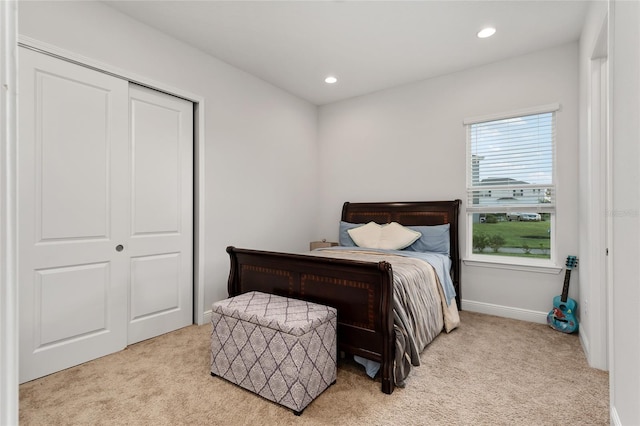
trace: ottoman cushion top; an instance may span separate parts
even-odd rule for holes
[[[309,332],[321,324],[326,322],[337,315],[336,309],[327,306],[290,298],[258,292],[250,292],[213,303],[212,308],[214,312],[231,317],[296,336],[300,336]]]

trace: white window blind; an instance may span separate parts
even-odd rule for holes
[[[510,115],[506,118],[493,119],[485,121],[465,120],[467,131],[467,212],[553,212],[555,208],[555,184],[554,180],[555,154],[555,110],[541,112],[529,113],[525,115]]]

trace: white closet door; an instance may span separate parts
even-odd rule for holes
[[[120,350],[126,346],[127,291],[129,262],[127,251],[117,252],[116,245],[126,243],[128,190],[126,167],[128,163],[128,82],[89,69],[21,48],[19,54],[18,235],[20,322],[20,381],[24,382]]]
[[[133,343],[192,324],[193,320],[193,267],[193,106],[191,102],[139,86],[130,85],[130,187],[131,200],[129,245],[126,249],[130,258],[130,278],[128,343]]]
[[[122,79],[22,48],[19,59],[18,244],[20,319],[20,382],[31,380],[123,349],[126,345],[192,324],[193,206],[193,105],[188,101],[133,85]]]

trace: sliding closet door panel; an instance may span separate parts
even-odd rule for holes
[[[109,91],[66,77],[39,72],[36,83],[40,91],[37,115],[39,119],[40,134],[36,141],[37,161],[36,180],[41,186],[37,189],[39,205],[36,210],[42,226],[40,241],[69,239],[106,238],[108,231],[108,189],[109,135],[105,128],[109,123]]]
[[[108,310],[104,308],[107,304],[107,296],[109,292],[109,263],[100,263],[78,266],[40,269],[36,273],[36,291],[38,295],[35,299],[38,304],[35,311],[39,314],[40,333],[38,343],[40,347],[59,342],[74,336],[87,336],[101,333],[107,329]],[[68,301],[70,295],[83,302],[70,305]]]
[[[152,101],[140,99],[141,96],[132,89],[132,142],[133,166],[132,170],[133,198],[132,221],[133,225],[132,234],[136,236],[152,234],[157,235],[178,234],[181,230],[180,214],[181,184],[181,163],[180,138],[182,111],[160,104],[166,95],[152,93],[148,96],[159,97]]]
[[[26,49],[20,49],[18,175],[18,243],[20,322],[20,381],[24,382],[116,351],[126,346],[126,332],[128,265],[127,255],[116,251],[115,247],[127,239],[128,206],[128,175],[121,170],[128,162],[128,82]]]
[[[133,85],[130,88],[130,133],[131,231],[129,247],[130,260],[130,271],[129,344],[192,324],[193,204],[193,103],[163,93]]]

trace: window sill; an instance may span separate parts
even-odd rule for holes
[[[463,263],[467,266],[512,270],[528,272],[552,274],[558,274],[562,271],[563,267],[554,264],[549,261],[542,261],[538,262],[525,260],[517,263],[499,258],[490,259],[474,257],[463,259]]]

